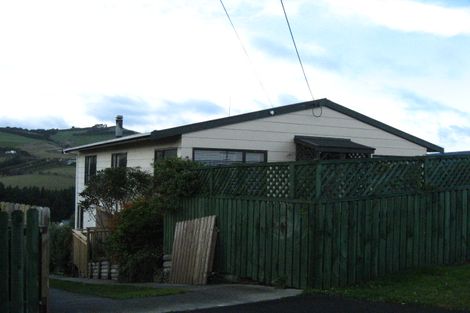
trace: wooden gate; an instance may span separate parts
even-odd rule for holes
[[[0,313],[35,313],[48,311],[48,286],[49,264],[49,240],[48,236],[49,208],[30,207],[30,206],[6,203],[0,203]]]

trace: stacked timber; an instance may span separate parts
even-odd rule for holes
[[[163,273],[162,278],[164,282],[167,282],[169,279],[170,274],[172,265],[171,256],[171,254],[166,254],[164,255],[163,256]]]
[[[110,262],[108,261],[101,261],[100,263],[100,267],[99,278],[102,279],[106,280],[109,279],[110,266]]]
[[[119,279],[119,266],[116,264],[112,264],[110,268],[110,279],[116,281]]]
[[[90,262],[89,264],[89,268],[90,278],[95,279],[99,279],[106,280],[110,279],[114,280],[118,280],[119,274],[119,266],[116,264],[112,264],[108,261],[106,260],[102,260],[104,261]]]
[[[100,262],[90,262],[89,265],[89,272],[92,279],[99,279],[100,277]]]

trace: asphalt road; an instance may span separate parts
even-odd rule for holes
[[[308,296],[298,296],[269,301],[258,302],[225,307],[186,311],[185,313],[240,313],[297,313],[452,313],[467,313],[470,311],[454,311],[437,308],[406,304],[398,304],[378,302],[370,302],[323,295],[310,295]]]
[[[50,313],[155,313],[159,312],[212,313],[322,313],[465,313],[470,313],[469,311],[455,311],[409,304],[400,304],[362,301],[324,295],[292,296],[274,300],[256,302],[234,305],[230,303],[256,301],[254,296],[249,296],[244,292],[250,292],[249,288],[230,289],[224,288],[211,288],[181,295],[123,300],[116,300],[75,294],[51,288],[50,307]],[[258,290],[259,301],[268,295],[263,294]],[[203,308],[194,310],[194,308]]]

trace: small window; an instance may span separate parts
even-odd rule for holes
[[[177,149],[175,148],[170,148],[172,149],[167,149],[155,150],[155,161],[173,158],[176,158],[177,156]]]
[[[215,166],[220,165],[227,165],[241,163],[257,163],[266,162],[266,151],[233,150],[227,149],[205,149],[199,148],[193,150],[193,160],[209,165]]]
[[[265,153],[263,152],[245,152],[245,162],[248,163],[256,163],[265,162]]]
[[[112,156],[111,166],[112,168],[121,167],[126,167],[127,165],[127,153],[113,153]]]
[[[97,165],[96,167],[97,161],[97,156],[95,155],[91,155],[89,156],[85,156],[85,177],[84,181],[85,185],[87,185],[92,177],[96,175]]]

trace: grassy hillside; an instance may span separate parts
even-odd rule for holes
[[[61,154],[64,148],[82,145],[114,138],[114,127],[103,127],[75,128],[60,130],[56,129],[42,130],[30,130],[18,128],[0,128],[0,181],[5,185],[24,187],[35,186],[50,189],[61,189],[74,186],[75,180],[75,166],[69,163],[76,158],[73,154]],[[124,135],[135,134],[133,131],[125,130]]]

